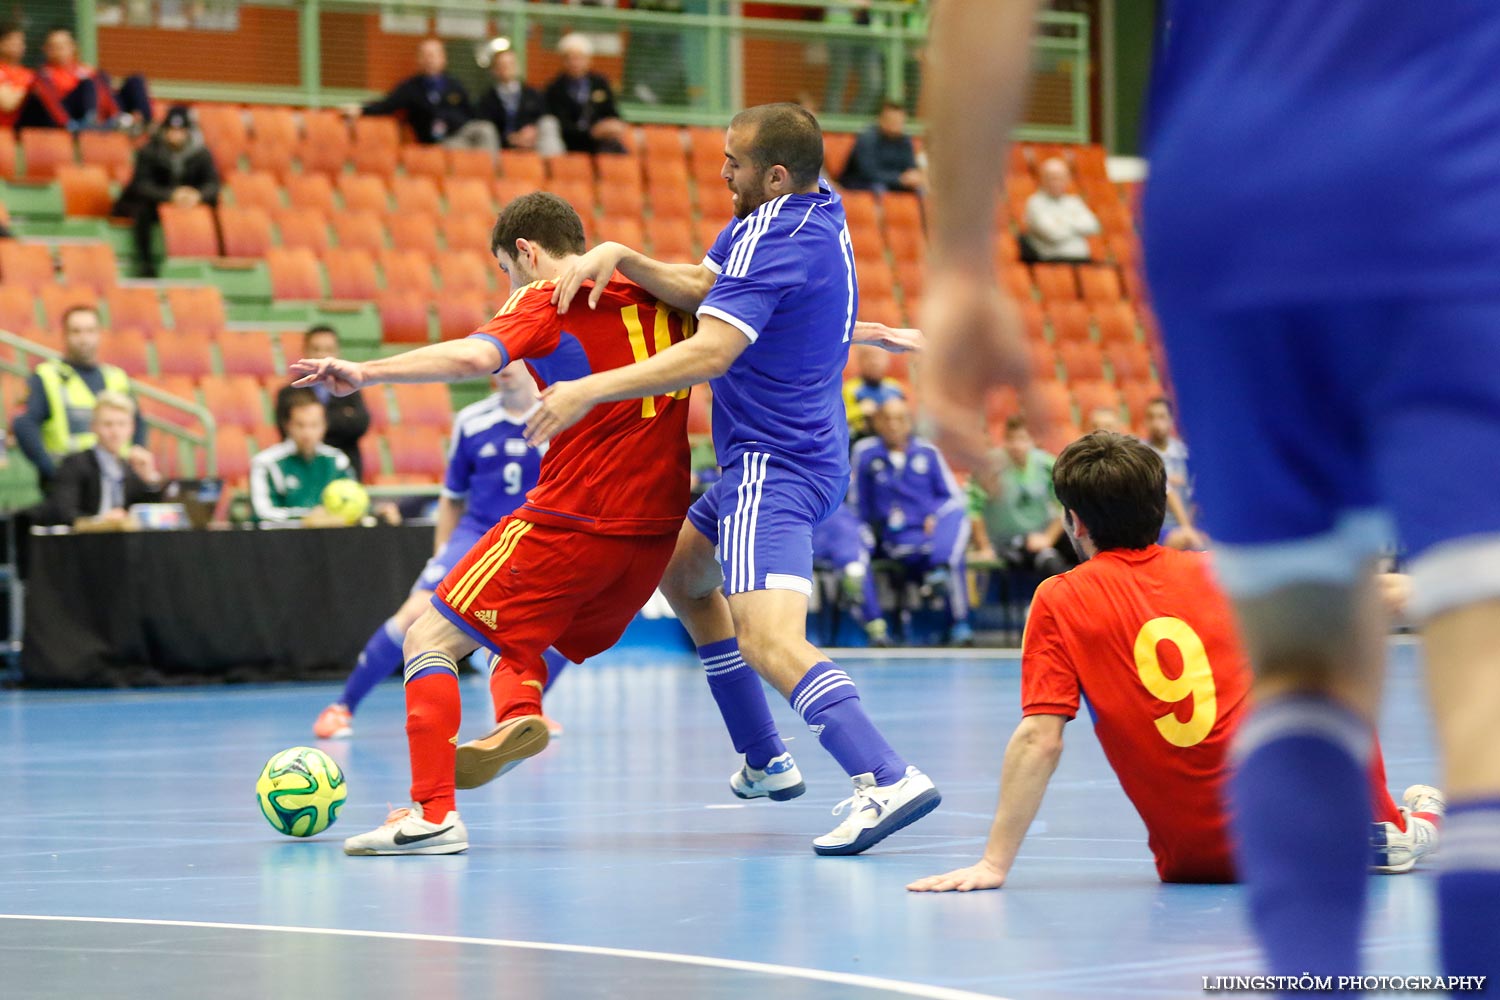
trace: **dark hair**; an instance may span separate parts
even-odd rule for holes
[[[583,253],[586,248],[586,239],[581,218],[573,206],[558,196],[547,192],[533,192],[515,198],[500,211],[491,233],[491,254],[503,249],[507,255],[514,256],[516,240],[525,239],[540,246],[554,257]]]
[[[98,318],[100,314],[98,308],[92,305],[79,303],[69,307],[61,314],[60,323],[65,331],[72,316],[81,312],[86,312],[94,314]]]
[[[816,117],[810,112],[796,104],[784,102],[751,107],[734,116],[729,128],[754,128],[749,145],[749,155],[758,169],[765,171],[780,164],[788,171],[792,184],[800,188],[816,183],[823,167],[823,136]]]
[[[303,344],[305,349],[307,345],[314,336],[320,334],[328,334],[334,337],[336,342],[341,342],[338,332],[334,327],[328,324],[317,324],[307,329],[303,335]]]
[[[322,407],[324,405],[313,390],[309,388],[295,388],[282,394],[278,400],[277,412],[278,424],[284,427],[295,409],[310,404]]]
[[[1146,405],[1148,408],[1155,405],[1161,405],[1167,408],[1169,414],[1175,415],[1175,411],[1172,403],[1166,396],[1158,396],[1149,400]]]
[[[0,39],[24,30],[20,23],[13,20],[8,19],[0,22]]]
[[[1136,438],[1108,431],[1095,431],[1070,443],[1057,458],[1053,470],[1054,491],[1062,507],[1074,511],[1087,526],[1098,550],[1145,548],[1157,541],[1164,520],[1166,503],[1166,472],[1162,460],[1154,450]]]
[[[1018,414],[1014,414],[1006,419],[1004,423],[1004,431],[1007,435],[1016,431],[1029,431],[1028,425],[1024,415]]]

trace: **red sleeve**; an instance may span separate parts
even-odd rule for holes
[[[1059,597],[1060,582],[1055,578],[1043,583],[1036,591],[1024,633],[1021,668],[1021,692],[1023,716],[1036,715],[1060,715],[1070,719],[1076,716],[1080,700],[1080,689],[1077,672],[1068,653],[1063,624],[1057,618],[1054,606]]]
[[[513,361],[549,355],[558,347],[562,320],[551,300],[552,286],[551,282],[533,282],[514,292],[492,319],[471,335],[489,340],[500,348],[504,356],[501,368]]]

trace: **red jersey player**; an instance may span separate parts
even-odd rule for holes
[[[1236,880],[1224,800],[1231,740],[1247,705],[1251,674],[1227,600],[1212,578],[1206,556],[1157,546],[1165,505],[1165,469],[1158,455],[1142,442],[1111,432],[1094,432],[1069,445],[1058,458],[1052,475],[1067,531],[1086,562],[1041,584],[1036,593],[1022,646],[1022,719],[1009,743],[1003,765],[1001,797],[983,858],[974,866],[912,882],[908,889],[926,891],[988,889],[1003,885],[1062,751],[1062,730],[1086,697],[1105,756],[1144,822],[1160,878],[1168,882],[1228,882]],[[1421,785],[1407,789],[1405,810],[1396,806],[1385,787],[1384,767],[1377,745],[1371,768],[1374,814],[1372,863],[1381,871],[1407,871],[1434,846],[1443,801],[1437,790]]]
[[[686,391],[602,406],[553,442],[525,504],[490,530],[443,580],[428,610],[407,632],[404,649],[413,806],[394,811],[381,828],[345,841],[346,854],[373,855],[458,853],[468,848],[467,832],[455,808],[455,785],[474,788],[545,747],[548,739],[539,704],[546,673],[541,653],[551,644],[575,663],[612,647],[660,581],[690,500]],[[640,361],[691,333],[691,320],[628,282],[612,281],[595,309],[582,300],[563,316],[553,307],[551,277],[562,263],[585,249],[581,219],[567,203],[549,194],[530,194],[512,201],[500,214],[491,237],[495,255],[516,289],[492,321],[468,338],[365,363],[329,359],[296,361],[299,386],[323,382],[339,395],[380,382],[453,381],[477,377],[524,358],[544,385]],[[456,664],[481,644],[501,657],[491,679],[499,726],[485,738],[456,749],[461,710]]]

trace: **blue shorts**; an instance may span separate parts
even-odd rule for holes
[[[484,535],[485,531],[461,522],[441,550],[428,560],[419,576],[411,589],[412,594],[419,591],[434,591],[451,570]]]
[[[1164,291],[1156,299],[1185,435],[1196,463],[1195,500],[1209,535],[1225,549],[1219,570],[1232,591],[1247,596],[1296,582],[1348,579],[1394,530],[1418,577],[1414,601],[1430,612],[1500,592],[1500,571],[1492,558],[1500,533],[1500,301],[1395,301],[1281,306],[1208,314]],[[1423,592],[1420,564],[1441,556],[1442,571],[1428,574],[1441,592]],[[1239,557],[1255,554],[1253,567]]]
[[[689,522],[716,546],[726,595],[756,590],[785,589],[811,595],[813,574],[812,530],[838,508],[848,488],[848,476],[833,478],[812,476],[785,459],[762,452],[749,452],[723,470],[723,477],[695,502],[688,512]]]

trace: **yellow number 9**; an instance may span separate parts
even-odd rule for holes
[[[1168,742],[1177,747],[1191,747],[1203,741],[1210,733],[1217,717],[1216,687],[1204,645],[1197,633],[1184,621],[1171,617],[1160,617],[1147,622],[1139,632],[1134,645],[1134,658],[1139,677],[1149,693],[1163,702],[1180,703],[1189,697],[1193,698],[1193,712],[1187,723],[1179,721],[1175,709],[1154,720],[1159,733]],[[1163,640],[1177,646],[1183,665],[1182,674],[1176,678],[1166,677],[1156,648]]]

